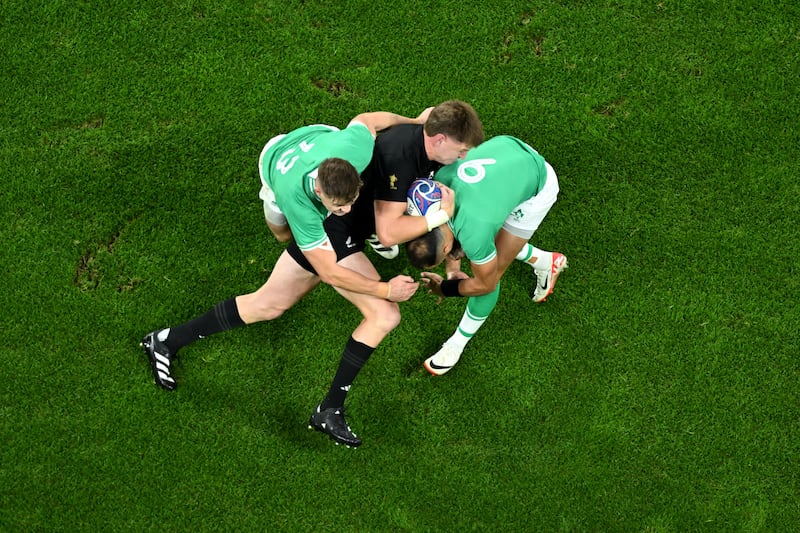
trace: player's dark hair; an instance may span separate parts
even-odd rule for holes
[[[322,192],[335,201],[346,203],[352,202],[357,196],[362,184],[359,174],[353,165],[344,159],[332,157],[324,160],[318,168],[317,177],[317,182]]]
[[[474,108],[468,103],[458,100],[450,100],[437,105],[431,112],[424,126],[425,133],[431,137],[440,133],[473,147],[477,146],[483,142],[484,138],[483,126]]]
[[[437,227],[431,231],[417,238],[410,241],[406,244],[406,251],[408,259],[411,265],[419,269],[426,269],[434,267],[440,263],[438,252],[444,237],[441,228]]]

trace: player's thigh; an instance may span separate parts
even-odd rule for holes
[[[339,265],[354,271],[371,280],[380,280],[381,278],[379,273],[366,255],[362,251],[343,258],[338,261]]]
[[[340,294],[358,308],[364,318],[352,333],[354,339],[369,346],[376,347],[390,331],[399,325],[401,318],[399,304],[373,296],[335,288]],[[358,272],[369,279],[379,280],[380,276],[364,253],[356,253],[340,260],[340,265]]]
[[[258,292],[264,292],[280,301],[294,303],[318,285],[320,281],[318,276],[304,268],[284,250],[275,265],[266,283]]]
[[[267,281],[255,292],[237,298],[237,303],[240,308],[240,314],[245,322],[249,323],[253,321],[271,319],[278,316],[291,307],[319,284],[319,277],[300,266],[285,250],[276,263]]]
[[[259,193],[259,197],[262,201],[266,223],[274,235],[282,242],[286,242],[291,239],[292,233],[285,215],[277,204],[276,198],[270,187],[263,181],[262,186]]]
[[[497,251],[498,269],[498,280],[504,273],[519,253],[524,245],[528,242],[528,238],[523,237],[510,232],[502,227],[495,239],[495,246]]]
[[[339,288],[335,288],[339,293],[358,308],[366,318],[374,317],[383,314],[394,314],[399,309],[397,304],[374,296],[354,292]],[[377,281],[381,279],[379,274],[374,266],[363,252],[359,252],[348,256],[338,262],[339,265],[354,271],[369,279]]]
[[[516,236],[529,240],[538,228],[557,199],[559,188],[557,177],[551,166],[546,163],[547,174],[545,183],[541,191],[516,207],[505,221],[502,228]]]

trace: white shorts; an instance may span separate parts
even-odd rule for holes
[[[270,148],[283,138],[286,134],[281,134],[270,139],[261,152],[259,159],[259,174],[262,185],[259,193],[259,197],[262,201],[266,220],[273,225],[282,226],[289,225],[284,214],[280,209],[276,201],[274,193],[267,184],[263,172],[263,159]]]
[[[555,202],[559,191],[559,187],[556,173],[550,164],[545,162],[547,172],[545,184],[541,191],[515,208],[504,223],[503,228],[513,235],[527,240],[531,238]]]

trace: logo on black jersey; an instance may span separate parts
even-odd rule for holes
[[[395,190],[397,190],[396,184],[398,179],[396,175],[393,174],[389,176],[389,183],[390,189]]]

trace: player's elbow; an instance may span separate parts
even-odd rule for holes
[[[318,276],[321,282],[336,288],[349,288],[350,285],[347,281],[347,276],[341,275],[337,272],[333,271],[326,271],[315,267]]]
[[[473,278],[472,289],[472,293],[476,296],[480,296],[488,294],[494,291],[497,285],[497,284],[494,280],[490,280],[478,278]]]
[[[382,245],[389,247],[400,244],[399,240],[389,232],[386,228],[376,229],[377,236]]]
[[[485,284],[479,287],[480,296],[481,295],[485,295],[490,293],[494,291],[496,287],[496,284]]]
[[[366,126],[372,135],[375,136],[378,130],[380,129],[376,123],[376,113],[372,112],[362,113],[354,117],[350,122],[351,123],[356,122]]]
[[[326,272],[321,272],[317,268],[317,273],[319,277],[321,282],[330,285],[334,287],[338,287],[338,278],[334,275],[332,275]]]

